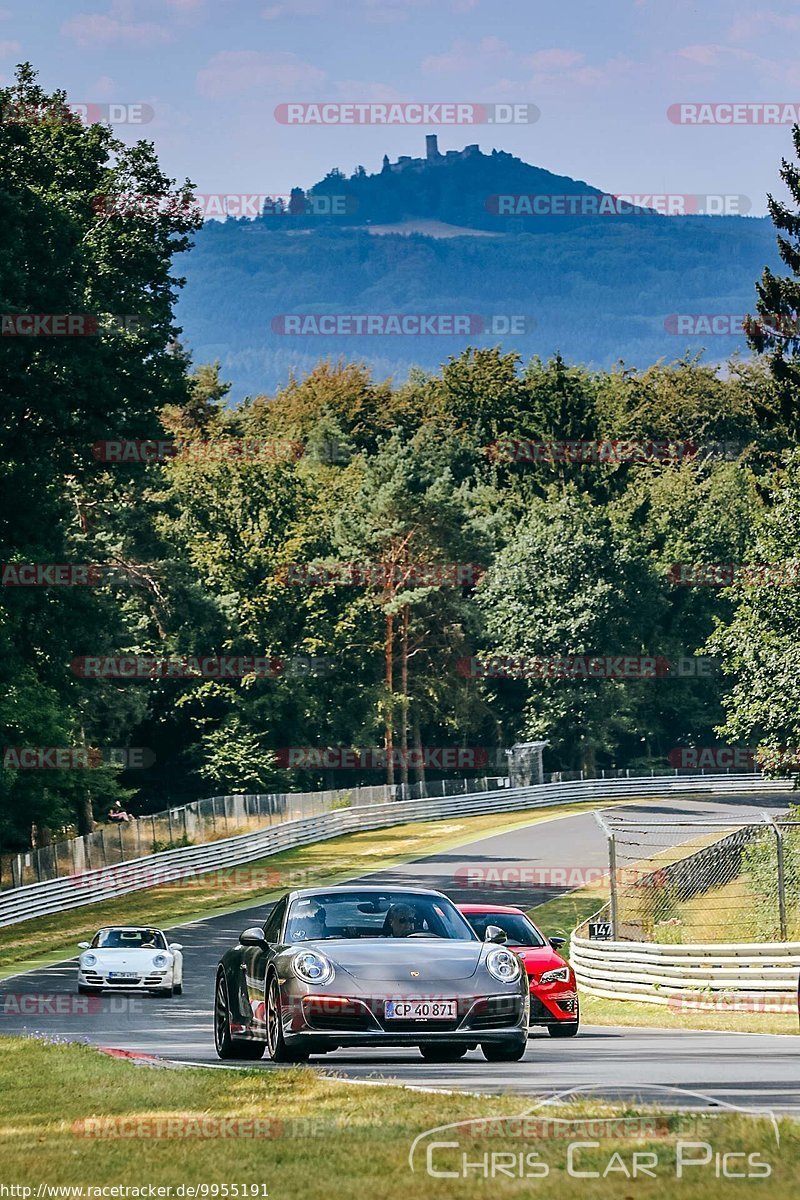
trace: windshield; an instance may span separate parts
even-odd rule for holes
[[[99,930],[92,943],[92,948],[100,948],[104,949],[117,948],[137,950],[142,949],[166,949],[166,940],[160,931],[152,929],[125,929],[113,928]]]
[[[490,925],[497,926],[506,932],[509,944],[524,947],[541,947],[546,944],[544,939],[530,921],[522,913],[516,914],[492,912],[470,912],[464,915],[479,937],[484,940],[486,927]]]
[[[437,938],[468,941],[477,940],[469,924],[450,901],[440,896],[388,891],[379,893],[354,889],[353,891],[306,896],[293,900],[288,915],[285,940],[290,943],[314,939],[345,939],[415,937]]]

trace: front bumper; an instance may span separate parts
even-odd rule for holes
[[[120,979],[110,978],[107,972],[85,969],[79,969],[78,976],[78,982],[80,986],[92,988],[97,990],[132,991],[148,991],[172,988],[174,984],[173,971],[170,967],[160,971],[155,969],[144,975],[139,975],[131,979]]]
[[[448,1020],[394,1020],[385,1018],[383,997],[305,995],[292,997],[283,1007],[283,1036],[288,1045],[298,1040],[347,1046],[364,1045],[418,1045],[422,1042],[456,1042],[462,1045],[476,1045],[482,1042],[503,1042],[527,1034],[529,1001],[528,995],[516,994],[456,997],[456,1017]]]
[[[284,1037],[287,1043],[312,1041],[340,1046],[376,1045],[415,1046],[422,1042],[442,1042],[475,1045],[485,1042],[504,1042],[527,1034],[529,1010],[528,997],[519,993],[456,997],[457,1012],[454,1019],[418,1020],[387,1020],[384,1015],[382,999],[365,997],[339,997],[323,995],[307,995],[295,998],[285,1006],[282,1014]]]
[[[573,1023],[579,1020],[579,1001],[575,986],[568,983],[530,984],[530,1025],[544,1025],[566,1023]]]

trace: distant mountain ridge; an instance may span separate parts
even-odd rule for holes
[[[607,195],[589,184],[534,167],[503,151],[482,154],[476,145],[440,156],[436,139],[430,139],[425,158],[402,158],[370,176],[360,167],[349,177],[335,170],[306,192],[296,188],[288,204],[268,206],[260,217],[207,221],[179,265],[188,282],[176,308],[186,345],[196,362],[220,360],[224,377],[233,382],[232,398],[274,390],[326,357],[367,361],[379,377],[405,378],[411,366],[433,369],[468,346],[499,345],[526,358],[560,353],[569,361],[606,368],[621,360],[636,368],[704,351],[707,359],[719,363],[736,350],[748,354],[745,337],[736,331],[736,315],[754,311],[754,284],[766,265],[781,269],[770,219],[738,216],[669,216],[627,204],[606,216]],[[497,198],[556,197],[545,212],[505,215]],[[429,321],[396,321],[366,320],[370,316],[442,314],[434,336]]]
[[[348,177],[336,167],[306,192],[294,188],[289,204],[263,214],[268,220],[281,215],[289,217],[294,226],[331,224],[349,226],[397,224],[423,218],[490,232],[543,232],[551,228],[564,228],[593,217],[627,219],[645,216],[696,214],[695,197],[642,197],[617,198],[589,184],[530,164],[506,152],[493,149],[490,154],[482,153],[478,144],[470,144],[459,150],[439,151],[437,135],[427,135],[425,157],[400,156],[394,163],[384,154],[382,171],[369,175],[362,166]]]

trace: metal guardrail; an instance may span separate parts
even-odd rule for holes
[[[571,940],[570,960],[575,970],[579,988],[587,994],[609,999],[639,1001],[679,1008],[726,1007],[718,1002],[731,992],[745,998],[749,1009],[770,1011],[770,1001],[784,999],[789,1002],[789,1011],[796,1011],[800,957],[800,943],[747,943],[672,945],[637,942],[594,941],[574,934]]]
[[[350,833],[387,827],[412,821],[446,819],[451,816],[514,811],[573,802],[646,795],[655,797],[679,794],[742,794],[750,792],[787,792],[785,780],[767,780],[751,774],[742,776],[650,777],[546,784],[420,800],[397,800],[383,804],[362,804],[197,846],[184,847],[64,878],[33,884],[0,893],[0,927],[105,900],[189,876],[254,862],[285,850]]]

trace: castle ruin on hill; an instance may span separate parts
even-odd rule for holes
[[[426,158],[416,158],[406,155],[399,156],[397,163],[391,163],[387,154],[383,159],[383,173],[403,173],[409,171],[421,171],[430,166],[441,165],[480,155],[480,149],[478,144],[467,145],[462,151],[449,150],[442,154],[438,148],[438,138],[436,134],[426,135]]]

